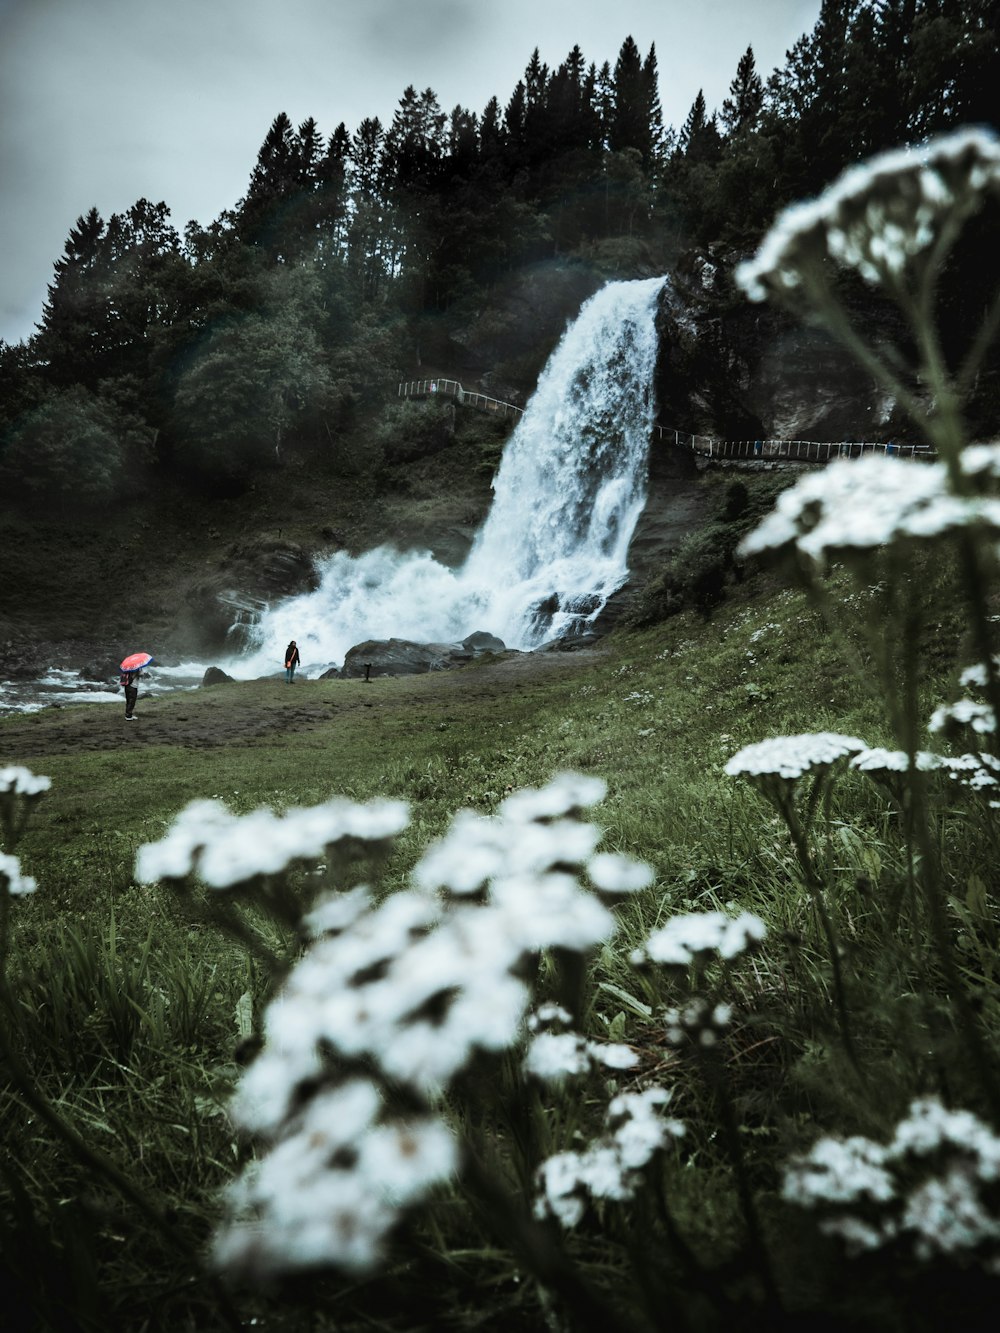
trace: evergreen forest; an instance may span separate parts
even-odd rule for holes
[[[3,493],[20,504],[70,500],[79,508],[156,492],[165,477],[203,492],[237,493],[257,471],[280,464],[287,447],[321,452],[433,355],[445,328],[489,310],[492,293],[512,274],[554,260],[619,278],[666,272],[694,251],[708,251],[725,270],[752,249],[782,205],[813,195],[843,168],[874,153],[967,124],[1000,125],[1000,34],[993,0],[824,0],[818,21],[773,72],[758,70],[752,46],[741,57],[721,106],[713,109],[699,93],[681,126],[665,125],[659,98],[658,52],[626,37],[612,63],[573,48],[551,69],[535,49],[513,91],[498,91],[482,108],[442,107],[433,89],[405,88],[389,124],[367,117],[355,129],[293,123],[279,110],[265,136],[242,198],[209,225],[175,226],[167,203],[142,200],[106,219],[92,208],[79,216],[57,261],[35,334],[20,345],[0,344],[0,475]],[[944,338],[958,334],[998,258],[991,237],[997,215],[987,209],[952,262],[942,313]]]

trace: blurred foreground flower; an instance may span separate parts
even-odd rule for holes
[[[995,540],[1000,536],[1000,497],[976,495],[962,496],[952,493],[947,468],[941,463],[907,461],[880,455],[869,455],[861,458],[835,461],[821,471],[808,473],[779,495],[774,508],[742,542],[739,553],[747,555],[793,551],[818,568],[853,554],[867,553],[898,541],[925,542],[969,529]],[[970,477],[984,475],[978,467],[978,453],[967,463],[971,450],[961,456],[963,474]],[[992,456],[1000,451],[1000,445],[980,446]]]
[[[0,894],[8,893],[12,896],[21,896],[34,893],[37,887],[36,879],[22,874],[18,857],[0,852]]]
[[[828,283],[827,262],[855,271],[868,283],[896,289],[909,268],[918,270],[937,262],[936,243],[956,230],[981,205],[986,192],[1000,193],[1000,145],[991,133],[970,128],[923,144],[885,153],[848,170],[816,200],[791,206],[780,215],[754,258],[738,267],[735,280],[753,302],[775,296],[787,304],[810,303]]]
[[[632,1198],[642,1178],[641,1173],[646,1164],[673,1139],[682,1138],[686,1131],[683,1123],[662,1113],[671,1100],[671,1092],[657,1086],[641,1092],[620,1094],[611,1101],[607,1109],[605,1134],[583,1150],[562,1152],[549,1158],[539,1167],[537,1175],[538,1193],[534,1211],[539,1218],[553,1217],[565,1227],[572,1228],[582,1220],[590,1200],[625,1201]]]
[[[582,807],[604,796],[604,784],[565,774],[544,789],[514,793],[491,820],[462,811],[443,838],[429,848],[412,873],[410,887],[378,900],[363,884],[319,900],[302,919],[308,946],[265,1011],[263,1050],[239,1081],[230,1110],[237,1126],[263,1140],[264,1155],[229,1192],[230,1217],[216,1240],[217,1264],[244,1273],[328,1265],[358,1269],[375,1267],[402,1215],[458,1168],[461,1153],[439,1111],[444,1098],[478,1054],[499,1053],[523,1041],[526,1028],[536,1030],[527,1065],[538,1078],[556,1078],[595,1065],[619,1069],[636,1063],[630,1049],[537,1029],[571,1021],[570,1012],[545,1004],[530,1022],[532,962],[542,950],[584,955],[616,932],[617,920],[586,883],[629,893],[650,880],[648,870],[620,857],[594,853],[601,831],[579,817]],[[280,852],[261,847],[256,866],[276,866],[288,848],[321,847],[337,828],[383,836],[402,815],[390,802],[352,810],[330,803],[281,820],[223,817],[214,808],[195,810],[151,853],[153,867],[204,874],[217,862],[217,842],[242,876],[254,862],[233,849],[233,827],[276,837]]]
[[[819,1139],[808,1153],[787,1165],[782,1192],[786,1202],[821,1212],[820,1231],[841,1238],[853,1254],[895,1244],[906,1246],[920,1262],[942,1259],[962,1264],[976,1262],[1000,1276],[1000,1139],[970,1111],[947,1111],[936,1098],[914,1101],[887,1146],[862,1137]]]

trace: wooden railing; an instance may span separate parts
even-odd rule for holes
[[[655,439],[670,441],[703,457],[720,459],[771,460],[824,463],[836,458],[859,457],[864,454],[881,453],[890,456],[929,458],[935,457],[933,451],[926,445],[897,444],[892,442],[862,442],[856,441],[824,442],[772,439],[746,440],[729,440],[697,435],[657,425],[653,429]]]
[[[898,444],[891,442],[824,442],[773,439],[731,440],[693,434],[655,424],[652,435],[658,440],[672,443],[708,459],[813,463],[826,463],[833,459],[859,457],[865,453],[928,459],[936,456],[927,445]],[[525,410],[513,404],[476,392],[467,391],[459,381],[445,377],[401,382],[398,386],[398,397],[423,399],[439,396],[454,398],[458,403],[501,416],[519,418]]]
[[[398,398],[425,398],[439,396],[453,397],[461,404],[489,412],[501,417],[520,417],[523,413],[524,409],[513,404],[479,393],[465,390],[461,383],[455,380],[443,378],[427,379],[403,382],[398,385]]]

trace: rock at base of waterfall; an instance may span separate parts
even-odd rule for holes
[[[462,640],[462,646],[477,656],[482,653],[497,653],[507,651],[506,645],[500,638],[486,631],[476,631]]]
[[[234,678],[216,666],[211,666],[206,669],[201,685],[206,686],[234,682]]]
[[[589,630],[576,634],[572,634],[551,639],[543,643],[533,650],[540,653],[557,651],[564,652],[579,651],[593,647],[602,638],[600,634]]]
[[[341,678],[354,679],[369,677],[410,675],[454,668],[465,664],[482,652],[507,652],[505,645],[495,636],[482,632],[476,632],[460,643],[420,643],[399,639],[366,641],[351,648],[345,656],[344,664],[339,674]]]

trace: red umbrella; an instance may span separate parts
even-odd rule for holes
[[[152,663],[153,659],[152,655],[146,652],[137,652],[125,658],[120,665],[120,669],[125,672],[135,671],[139,671]]]

